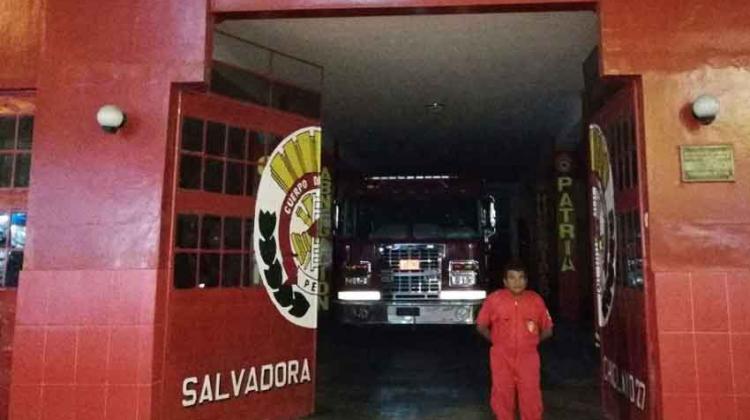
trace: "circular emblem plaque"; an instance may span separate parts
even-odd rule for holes
[[[307,127],[296,131],[285,138],[275,149],[265,163],[256,198],[254,241],[255,255],[261,279],[274,305],[285,318],[296,325],[307,328],[315,328],[317,324],[317,301],[320,290],[319,280],[320,262],[320,241],[318,233],[318,221],[320,217],[321,128],[317,127]]]
[[[599,327],[605,327],[609,321],[613,308],[616,289],[616,270],[617,236],[614,191],[614,185],[611,164],[605,135],[598,125],[592,124],[590,128],[590,137],[592,189],[593,245],[595,280]]]

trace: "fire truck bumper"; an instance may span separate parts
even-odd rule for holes
[[[457,324],[467,325],[475,323],[477,314],[482,304],[482,300],[439,302],[394,302],[344,301],[334,300],[337,319],[344,324]]]

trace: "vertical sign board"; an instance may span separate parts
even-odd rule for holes
[[[642,192],[638,167],[638,131],[636,125],[634,88],[625,88],[610,100],[594,118],[589,130],[589,180],[591,199],[591,213],[592,255],[598,335],[601,355],[601,380],[603,409],[608,419],[647,419],[654,410],[648,372],[647,335],[645,317],[646,311],[644,289],[641,215],[643,211],[641,204]]]
[[[557,200],[556,211],[557,233],[557,274],[559,282],[560,315],[569,320],[578,320],[581,312],[579,306],[580,298],[579,294],[580,288],[576,257],[575,252],[577,248],[577,234],[575,200],[575,188],[573,168],[573,158],[568,152],[559,152],[555,159],[556,178],[555,187]]]
[[[332,177],[328,167],[322,166],[320,177],[320,211],[318,235],[320,242],[320,250],[319,285],[318,289],[319,303],[319,309],[325,311],[330,310],[330,283],[329,281],[332,277],[333,259],[333,237],[332,233],[333,217],[333,192]]]

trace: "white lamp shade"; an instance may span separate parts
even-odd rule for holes
[[[115,105],[103,105],[98,111],[96,116],[98,124],[103,128],[115,129],[121,127],[125,120],[125,115],[121,109]]]
[[[714,120],[718,114],[720,109],[720,105],[718,99],[711,95],[702,95],[695,99],[692,105],[692,111],[697,120],[709,122]]]

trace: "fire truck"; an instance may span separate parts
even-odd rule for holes
[[[340,189],[334,209],[334,311],[339,322],[346,324],[473,324],[488,290],[487,267],[490,238],[495,232],[495,203],[492,197],[483,193],[482,183],[453,176],[434,175],[430,176],[384,176],[363,178],[356,185]]]

